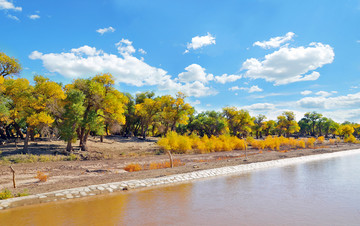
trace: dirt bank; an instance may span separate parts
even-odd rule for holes
[[[153,138],[146,141],[135,138],[109,137],[105,138],[102,144],[97,138],[90,139],[89,144],[91,151],[88,153],[80,153],[83,157],[90,160],[74,161],[23,163],[11,164],[16,172],[16,177],[17,189],[12,189],[12,175],[8,163],[0,165],[0,189],[8,188],[15,193],[21,192],[26,188],[30,194],[35,194],[76,187],[135,179],[143,179],[207,169],[279,159],[347,150],[360,148],[360,144],[346,144],[342,143],[335,145],[326,145],[318,146],[313,149],[293,150],[286,152],[281,152],[265,150],[261,153],[257,150],[249,148],[247,161],[245,161],[244,151],[238,151],[220,152],[205,154],[188,154],[174,155],[174,158],[181,161],[185,165],[179,167],[163,169],[150,170],[146,170],[135,172],[127,172],[122,168],[131,163],[138,163],[141,165],[147,165],[154,162],[163,162],[168,161],[167,155],[163,154],[155,143],[157,139]],[[30,144],[32,154],[54,154],[64,149],[66,144],[61,141],[39,141],[39,140]],[[18,153],[14,144],[6,144],[0,148],[3,156],[12,155]],[[40,182],[35,177],[38,171],[44,172],[48,177],[47,182]]]

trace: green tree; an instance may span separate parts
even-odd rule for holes
[[[223,116],[221,112],[211,111],[205,111],[207,112],[200,113],[195,116],[191,121],[188,126],[191,132],[195,131],[201,136],[207,135],[210,138],[212,135],[217,136],[225,133],[227,126],[226,120]]]
[[[262,131],[267,127],[265,127],[266,125],[264,121],[267,118],[265,117],[267,116],[259,114],[261,115],[256,116],[254,120],[254,123],[253,130],[256,134],[256,138],[259,139],[259,137],[262,137]]]
[[[267,136],[275,134],[276,124],[277,123],[273,120],[269,120],[264,122],[264,127],[263,131],[264,131],[266,136]]]
[[[81,124],[77,131],[80,142],[81,150],[86,151],[88,150],[87,145],[87,140],[90,132],[94,132],[95,134],[102,135],[105,133],[106,122],[113,120],[120,124],[125,124],[125,106],[128,100],[124,95],[114,88],[114,81],[112,75],[107,73],[108,74],[100,74],[90,79],[76,79],[72,84],[68,84],[65,88],[67,92],[73,89],[81,91],[85,96],[84,106],[85,110],[83,115]]]
[[[80,90],[70,89],[66,94],[67,96],[65,100],[64,113],[62,114],[61,121],[59,128],[60,132],[60,138],[67,142],[67,146],[66,150],[69,154],[72,150],[72,143],[76,142],[77,136],[76,132],[81,125],[85,109],[84,104],[85,96]]]
[[[309,112],[305,113],[304,118],[308,119],[311,127],[311,134],[312,136],[316,136],[316,130],[315,132],[316,127],[321,119],[322,118],[322,114],[318,113],[314,111],[315,112]]]

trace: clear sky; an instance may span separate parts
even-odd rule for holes
[[[210,110],[219,110],[228,105],[249,110],[252,115],[264,114],[270,119],[274,119],[285,110],[290,110],[295,112],[299,121],[305,112],[316,111],[339,122],[347,120],[360,123],[360,0],[224,0],[220,1],[206,0],[67,0],[58,1],[30,0],[0,0],[0,51],[19,59],[24,69],[20,75],[31,80],[35,74],[40,74],[62,83],[69,83],[75,78],[90,77],[102,72],[111,72],[117,82],[116,86],[121,92],[155,91],[158,95],[171,94],[181,91],[188,96],[187,100],[199,111]]]

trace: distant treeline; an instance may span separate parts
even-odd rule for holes
[[[267,120],[265,115],[251,116],[248,111],[234,107],[224,107],[221,112],[211,111],[196,113],[195,109],[189,103],[185,103],[185,95],[179,92],[175,97],[169,95],[155,96],[154,92],[142,92],[133,96],[128,93],[123,93],[114,88],[114,80],[111,74],[100,74],[88,79],[75,79],[71,84],[63,85],[39,75],[35,76],[33,83],[24,78],[13,78],[20,72],[21,67],[17,60],[0,52],[0,137],[4,140],[19,138],[24,139],[24,151],[27,151],[28,141],[36,136],[58,138],[68,142],[67,151],[71,152],[74,141],[80,140],[81,150],[87,151],[87,139],[89,135],[104,135],[115,134],[125,136],[140,136],[144,139],[148,136],[162,136],[171,131],[175,131],[180,134],[196,134],[209,137],[227,134],[241,138],[252,136],[259,138],[270,135],[289,136],[359,136],[360,130],[360,125],[348,122],[340,124],[315,112],[306,113],[300,121],[296,122],[294,113],[290,111],[285,111],[274,120]]]

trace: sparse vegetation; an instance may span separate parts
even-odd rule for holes
[[[9,189],[3,189],[0,193],[0,200],[2,200],[10,198],[17,197],[28,196],[29,194],[28,190],[26,189],[22,192],[20,192],[14,195]]]
[[[21,163],[26,163],[45,162],[65,161],[75,161],[80,159],[78,155],[73,154],[67,155],[69,156],[61,155],[43,155],[23,154],[15,154],[17,155],[2,156],[0,160],[0,164]]]
[[[36,176],[33,178],[39,179],[40,182],[46,182],[48,178],[48,174],[47,176],[44,172],[38,171]]]

